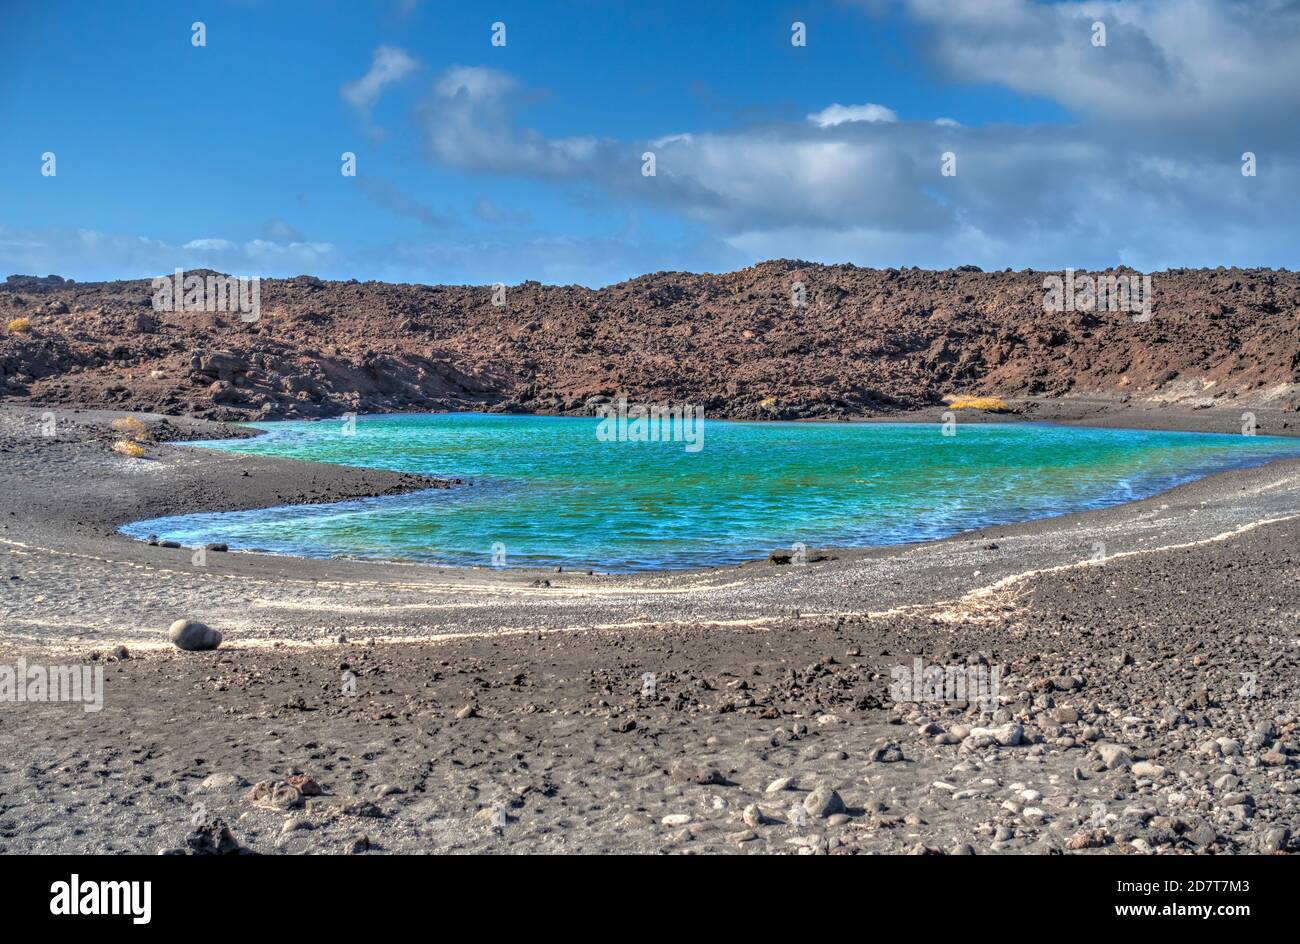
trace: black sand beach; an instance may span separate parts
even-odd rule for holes
[[[151,852],[202,847],[226,825],[238,846],[254,851],[953,852],[1271,852],[1291,849],[1297,818],[1296,614],[1300,612],[1300,462],[1282,462],[1198,481],[1145,501],[899,548],[826,551],[824,562],[624,576],[437,568],[212,552],[196,567],[192,549],[154,547],[116,533],[121,523],[164,514],[359,497],[431,486],[417,477],[151,444],[145,460],[112,453],[111,411],[54,410],[56,435],[40,436],[43,408],[0,406],[0,483],[7,500],[0,532],[0,661],[104,666],[103,710],[65,703],[0,704],[0,748],[21,762],[0,769],[0,852]],[[1240,417],[1228,411],[1140,410],[1096,400],[1023,403],[1022,420],[1239,432]],[[896,701],[890,682],[919,658],[928,666],[972,666],[999,683],[996,705]],[[169,623],[199,619],[226,635],[218,652],[178,652],[166,640]],[[199,439],[237,433],[218,424],[168,417],[158,439]],[[1259,412],[1260,433],[1295,434],[1295,419]],[[301,775],[300,789],[250,787]]]

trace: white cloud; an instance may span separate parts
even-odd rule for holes
[[[1300,6],[1290,0],[1243,0],[1231,4],[1206,0],[1141,0],[1038,3],[1027,0],[993,0],[981,3],[954,3],[949,0],[906,0],[905,9],[926,28],[922,48],[956,81],[995,84],[1023,94],[1046,97],[1091,120],[1148,135],[1179,135],[1185,140],[1221,141],[1224,133],[1274,140],[1273,129],[1300,117],[1300,79],[1294,56],[1300,45]],[[1093,23],[1106,24],[1105,46],[1093,46]]]
[[[513,107],[520,91],[517,82],[505,73],[484,67],[451,67],[435,80],[431,94],[420,108],[429,154],[439,161],[481,172],[516,173],[555,177],[577,176],[588,172],[606,157],[614,142],[604,139],[585,137],[551,139],[517,124]]]
[[[808,120],[821,127],[829,127],[848,122],[897,122],[897,114],[892,110],[879,104],[865,103],[867,104],[844,106],[836,103],[820,111],[807,116]]]
[[[371,66],[367,73],[359,79],[343,85],[340,91],[342,98],[361,115],[368,120],[372,109],[386,88],[398,82],[419,68],[418,62],[401,49],[386,45],[381,45],[375,49]]]
[[[179,269],[210,268],[238,275],[286,276],[309,272],[337,262],[342,255],[333,244],[321,242],[277,242],[260,238],[241,243],[221,238],[197,238],[177,245],[145,236],[108,233],[86,229],[62,229],[16,230],[0,225],[0,274],[58,274],[83,280],[135,278],[151,277]]]
[[[145,238],[84,231],[0,231],[0,270],[116,277],[200,266],[268,274],[368,272],[394,279],[510,281],[529,277],[594,284],[657,268],[733,267],[773,255],[874,265],[1094,267],[1122,261],[1148,271],[1172,265],[1293,265],[1294,220],[1300,212],[1300,88],[1294,50],[1300,47],[1300,5],[1285,0],[1084,2],[904,0],[926,54],[958,81],[993,85],[1060,103],[1071,115],[1068,123],[964,125],[944,116],[904,121],[880,104],[833,104],[800,120],[618,140],[600,134],[553,138],[529,126],[524,116],[533,93],[503,71],[481,67],[452,67],[433,79],[418,109],[422,139],[431,160],[471,173],[537,178],[566,188],[580,199],[601,191],[622,201],[630,213],[647,204],[668,210],[704,236],[684,246],[646,245],[631,239],[534,238],[475,243],[435,238],[348,254],[278,227],[247,243],[202,236],[176,247]],[[368,75],[344,87],[344,100],[367,116],[387,88],[420,67],[405,52],[381,46]],[[368,195],[389,208],[441,226],[443,214],[372,181]],[[528,220],[483,200],[470,211],[480,220],[502,223]],[[1259,177],[1241,177],[1239,157],[1246,149],[1259,154]],[[656,151],[656,177],[642,177],[641,153]],[[956,153],[958,176],[941,176],[941,154]],[[1107,23],[1107,46],[1090,43],[1095,20]]]
[[[215,238],[203,238],[189,241],[181,247],[186,250],[207,251],[227,252],[236,248],[236,245],[228,240]]]
[[[1276,119],[1294,114],[1300,80],[1283,93],[1275,76],[1295,69],[1261,69],[1251,61],[1284,62],[1276,36],[1296,36],[1300,8],[1265,0],[1240,4],[1260,16],[1241,21],[1200,0],[1182,4],[1141,0],[1131,6],[1100,2],[1045,4],[1006,0],[977,4],[908,0],[908,10],[925,24],[931,53],[960,79],[1053,97],[1080,112],[1076,123],[963,125],[948,117],[902,122],[886,105],[834,103],[799,122],[661,135],[650,141],[549,137],[523,123],[518,115],[530,94],[509,76],[483,67],[451,69],[438,79],[424,115],[431,158],[470,171],[566,180],[597,186],[618,197],[658,205],[703,223],[730,245],[746,251],[769,245],[775,255],[805,256],[798,243],[842,247],[839,258],[871,264],[887,257],[903,264],[891,247],[910,246],[921,256],[961,264],[967,243],[1041,265],[1049,251],[1090,266],[1140,258],[1153,267],[1181,264],[1172,246],[1213,245],[1218,231],[1234,230],[1232,262],[1287,261],[1276,242],[1289,228],[1277,221],[1300,208],[1295,122]],[[1243,179],[1238,158],[1243,149],[1268,153],[1267,173]],[[1091,24],[1099,18],[1109,23],[1106,47],[1093,47]],[[646,148],[656,152],[656,177],[642,177],[640,155]],[[942,154],[957,154],[958,176],[941,175]],[[1171,230],[1195,235],[1173,240]]]

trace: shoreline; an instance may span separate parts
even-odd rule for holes
[[[1010,401],[1017,407],[1014,413],[961,412],[959,423],[1010,425],[1037,425],[1234,436],[1242,434],[1222,428],[1237,417],[1236,412],[1134,409],[1114,401],[1086,398],[1047,401]],[[912,548],[975,537],[993,529],[1010,528],[1095,512],[1157,498],[1182,486],[1227,474],[1294,460],[1280,458],[1250,465],[1236,465],[1165,487],[1142,498],[1120,500],[1097,507],[1054,512],[1036,517],[963,529],[945,537],[878,545],[819,545],[809,551],[836,558],[857,556],[866,552]],[[443,571],[474,574],[506,572],[535,577],[552,573],[556,564],[500,568],[471,564],[441,563],[393,558],[374,558],[327,555],[315,556],[250,549],[229,552],[305,561],[333,561],[363,565],[425,567]],[[589,570],[606,577],[651,576],[696,576],[768,564],[762,555],[732,562],[676,568],[654,567],[629,570],[603,570],[598,562],[563,566],[577,574]],[[839,424],[938,424],[948,407],[938,406],[928,410],[841,420],[806,419],[788,420],[718,419],[723,422],[753,424],[773,422],[816,425]],[[1257,434],[1282,438],[1300,438],[1300,416],[1293,423],[1288,412],[1266,414],[1270,425]],[[125,533],[127,527],[167,517],[255,508],[228,509],[213,507],[122,522],[117,528],[124,538],[138,542],[144,540]],[[207,442],[267,435],[271,432],[241,425],[251,436],[215,437]],[[467,411],[422,412],[370,414],[374,416],[424,416]],[[349,496],[354,498],[387,497],[409,493],[406,489],[379,495]],[[202,448],[203,439],[189,443]]]
[[[809,553],[817,555],[819,560],[857,555],[869,551],[897,551],[972,538],[996,529],[1012,529],[1074,516],[1084,516],[1114,508],[1122,508],[1157,499],[1182,487],[1228,475],[1300,461],[1299,455],[1235,463],[1209,472],[1197,474],[1155,487],[1154,491],[1139,497],[1108,499],[1076,510],[1056,510],[1033,516],[963,528],[945,536],[880,544],[827,544],[808,547]],[[563,566],[565,572],[612,577],[637,576],[675,576],[704,575],[770,563],[762,554],[722,563],[675,567],[658,566],[629,569],[607,569],[598,564],[544,564],[496,567],[469,563],[440,563],[415,559],[354,556],[343,554],[310,554],[275,551],[262,548],[232,548],[229,553],[307,561],[335,561],[344,563],[415,567],[469,573],[513,573],[535,575],[554,573],[557,566]],[[141,526],[189,516],[193,512],[181,512],[175,515],[128,522],[117,527],[117,533],[134,542],[158,545],[130,533],[128,529],[145,530]],[[356,500],[393,498],[425,491],[417,488],[414,492],[398,492],[377,496],[358,496]],[[1209,433],[1190,430],[1150,430],[1177,434],[1233,436],[1229,433]],[[1145,427],[1112,427],[1145,432]],[[200,545],[187,543],[184,548],[196,551]],[[1042,421],[1038,425],[1064,425]],[[298,506],[265,506],[269,508]],[[201,442],[194,447],[204,448]]]
[[[125,567],[264,583],[271,581],[365,583],[377,598],[394,593],[423,616],[432,617],[436,605],[416,602],[425,594],[470,594],[486,612],[474,631],[488,632],[528,625],[540,612],[545,629],[583,624],[596,602],[602,625],[632,624],[627,615],[642,610],[654,618],[683,618],[690,609],[673,602],[697,597],[714,601],[696,619],[721,621],[732,598],[743,608],[744,618],[767,618],[794,610],[854,613],[846,587],[856,571],[874,561],[889,561],[914,589],[876,587],[877,610],[957,599],[1005,575],[1000,558],[971,570],[988,580],[974,582],[943,559],[950,552],[963,555],[984,542],[1016,540],[1022,559],[1043,553],[1056,563],[1091,549],[1080,533],[1115,534],[1109,541],[1154,540],[1130,521],[1156,516],[1172,502],[1187,510],[1187,521],[1164,520],[1158,530],[1172,544],[1181,543],[1197,508],[1251,483],[1300,474],[1300,459],[1283,459],[1200,477],[1143,499],[969,530],[936,540],[880,546],[809,548],[815,559],[807,565],[773,565],[763,556],[733,564],[672,570],[585,573],[586,567],[555,573],[553,567],[498,568],[408,561],[296,556],[252,551],[210,552],[202,569],[191,564],[192,547],[163,548],[124,534],[122,526],[171,514],[230,511],[406,494],[437,482],[415,475],[221,451],[187,449],[173,443],[240,436],[243,430],[202,421],[146,416],[148,423],[167,422],[181,438],[157,445],[147,467],[105,452],[103,445],[117,411],[84,411],[59,415],[67,437],[44,445],[61,453],[66,466],[41,461],[49,482],[33,483],[31,468],[6,477],[5,483],[25,511],[21,525],[0,523],[0,546],[21,553],[51,553],[93,561],[113,572]],[[1290,511],[1291,504],[1247,504],[1218,516],[1223,530]],[[348,628],[348,606],[320,613],[304,609],[293,639],[311,637],[307,621]],[[1229,418],[1201,413],[1180,416],[1186,432],[1218,432]],[[81,501],[62,492],[93,473],[102,488]],[[1091,425],[1133,424],[1136,417],[1124,412],[1083,417]],[[402,635],[399,617],[366,622],[377,635]],[[15,419],[33,419],[38,409],[4,407],[0,411],[10,433]],[[213,623],[227,632],[256,622],[246,604],[239,620]],[[449,630],[448,620],[430,618],[425,629],[433,637]],[[1035,421],[1074,422],[1057,403],[1050,418]],[[350,609],[370,617],[380,607],[368,603]],[[144,641],[134,626],[119,641]],[[177,618],[190,616],[189,608],[176,605]],[[995,414],[992,422],[1024,421]],[[796,578],[817,575],[808,587]],[[875,421],[917,421],[892,417]],[[88,635],[103,638],[103,628]]]

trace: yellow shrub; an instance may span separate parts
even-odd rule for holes
[[[995,397],[948,397],[948,405],[954,409],[973,409],[994,412],[1012,412],[1012,408],[1002,399]]]
[[[32,326],[30,318],[20,317],[11,320],[8,324],[8,329],[10,333],[21,334],[29,333]]]
[[[763,409],[770,411],[775,409],[777,405],[777,398],[774,396],[770,396],[760,401],[759,406]]]
[[[146,423],[133,416],[126,416],[113,421],[111,427],[129,439],[135,441],[139,441],[148,438],[149,432]]]
[[[143,447],[137,443],[131,442],[124,440],[118,440],[112,447],[115,452],[133,458],[142,458],[146,455]]]

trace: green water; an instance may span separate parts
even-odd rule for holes
[[[1300,441],[1274,437],[1069,428],[1040,425],[959,425],[953,437],[931,424],[704,423],[703,447],[691,452],[684,442],[599,441],[596,418],[443,414],[361,417],[350,436],[341,421],[261,423],[261,438],[200,444],[206,448],[464,478],[473,485],[336,504],[182,516],[137,523],[122,529],[137,538],[151,533],[189,545],[219,541],[238,549],[308,556],[339,556],[488,566],[503,559],[506,566],[562,565],[615,571],[738,563],[782,546],[865,546],[930,540],[973,528],[1095,508],[1144,497],[1209,473],[1300,454]]]

